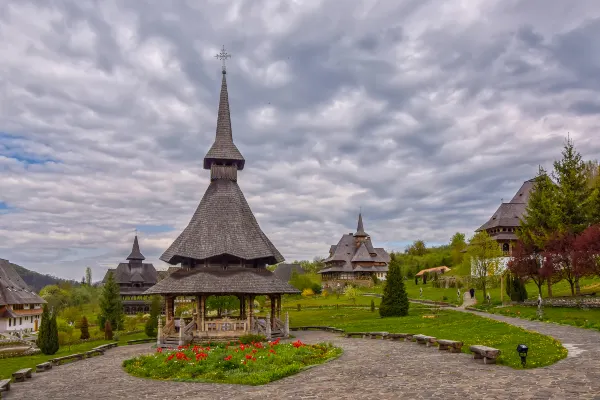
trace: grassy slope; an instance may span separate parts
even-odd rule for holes
[[[520,360],[515,350],[516,346],[520,343],[526,343],[530,349],[527,366],[529,368],[547,366],[567,356],[567,350],[557,341],[547,336],[532,332],[500,322],[468,314],[451,311],[440,311],[438,317],[431,319],[422,317],[426,314],[431,314],[431,309],[418,308],[413,305],[409,316],[398,318],[380,318],[377,312],[373,313],[367,310],[345,310],[339,309],[294,311],[290,312],[290,322],[292,326],[315,325],[324,325],[333,326],[350,331],[376,331],[420,333],[446,339],[464,341],[463,351],[468,352],[469,346],[475,344],[486,345],[500,349],[502,353],[497,362],[515,368],[521,368]]]
[[[101,340],[97,340],[84,343],[61,347],[55,355],[48,355],[40,354],[36,355],[10,358],[0,360],[0,379],[9,378],[12,373],[22,368],[35,368],[36,365],[54,358],[87,351],[102,344],[108,343],[113,341]],[[139,333],[125,336],[120,336],[119,341],[119,345],[124,345],[129,340],[146,338],[147,336],[143,333]]]
[[[544,315],[543,320],[546,322],[552,322],[580,327],[584,328],[600,330],[600,309],[580,309],[552,307],[544,307],[543,311]],[[526,319],[537,319],[537,309],[533,307],[517,306],[508,306],[499,308],[490,307],[483,310],[491,313]]]

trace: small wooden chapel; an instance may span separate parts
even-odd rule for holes
[[[289,335],[288,319],[281,319],[281,299],[283,294],[295,294],[300,292],[289,284],[278,278],[265,267],[285,260],[259,226],[237,182],[238,172],[244,170],[245,160],[233,141],[224,59],[231,57],[223,49],[216,57],[223,60],[222,77],[215,141],[204,158],[203,167],[210,171],[210,183],[201,201],[187,226],[160,258],[167,263],[181,267],[146,291],[146,295],[159,294],[165,298],[166,322],[164,326],[159,326],[159,343],[171,342],[177,337],[180,344],[211,339],[238,337],[250,333],[263,334],[268,337]],[[206,315],[206,299],[211,296],[228,296],[235,295],[240,301],[239,316],[222,318]],[[192,320],[186,323],[182,320],[176,321],[174,307],[176,297],[195,297],[195,310]],[[270,312],[266,317],[256,318],[253,308],[255,296],[267,296],[270,301]]]

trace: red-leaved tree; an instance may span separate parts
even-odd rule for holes
[[[557,232],[548,240],[542,253],[543,261],[546,274],[554,278],[555,282],[563,279],[567,280],[570,286],[572,295],[580,294],[579,279],[588,274],[580,265],[575,263],[575,252],[574,243],[577,236],[570,232],[561,233]]]
[[[552,277],[554,271],[544,264],[542,255],[538,248],[533,244],[519,240],[513,249],[512,258],[508,264],[508,269],[515,275],[524,280],[531,279],[537,286],[539,294],[542,294],[541,288],[545,281],[551,277]]]
[[[589,227],[580,234],[575,240],[573,245],[575,254],[574,261],[575,267],[585,275],[600,275],[600,223]]]

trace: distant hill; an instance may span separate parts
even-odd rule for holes
[[[45,286],[54,284],[65,283],[78,283],[74,281],[58,278],[50,275],[44,274],[29,270],[23,267],[13,263],[9,263],[26,283],[30,287],[36,292],[38,292]]]

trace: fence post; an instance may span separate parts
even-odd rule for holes
[[[266,319],[266,338],[267,340],[271,340],[271,321],[270,314],[267,314]]]

